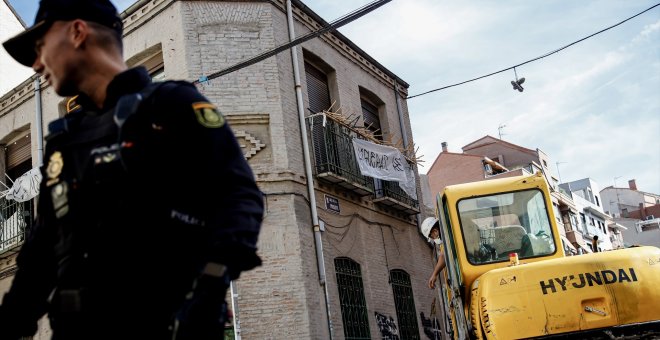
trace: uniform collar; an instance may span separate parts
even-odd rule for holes
[[[106,90],[106,96],[104,104],[100,111],[100,112],[104,112],[115,106],[120,97],[126,94],[139,92],[152,82],[152,80],[145,67],[141,66],[129,69],[121,73],[117,74],[109,84]],[[76,100],[77,103],[81,105],[84,111],[98,111],[98,109],[94,102],[86,95],[81,93]]]

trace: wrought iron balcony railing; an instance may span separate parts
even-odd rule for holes
[[[19,249],[25,239],[25,231],[31,224],[33,220],[33,200],[25,202],[17,202],[12,200],[8,200],[4,198],[0,198],[0,259],[14,253]]]
[[[398,182],[392,181],[384,181],[376,179],[376,184],[375,197],[374,201],[394,208],[405,212],[409,214],[414,214],[419,212],[418,200],[416,200],[407,195],[403,189],[399,186]]]
[[[358,138],[358,134],[347,127],[342,125],[323,115],[315,115],[309,117],[315,163],[315,168],[317,176],[324,179],[338,184],[363,196],[375,193],[374,192],[373,178],[361,174],[359,168],[351,140],[353,138]]]
[[[372,195],[375,202],[390,206],[398,210],[406,211],[411,214],[419,212],[418,201],[410,197],[399,187],[398,182],[390,181],[385,181],[362,175],[359,168],[353,147],[352,138],[362,138],[359,134],[348,127],[339,123],[327,116],[319,114],[308,117],[313,148],[316,175],[320,178],[334,183],[363,196]]]

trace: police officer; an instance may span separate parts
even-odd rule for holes
[[[76,96],[80,108],[49,124],[36,221],[19,253],[14,280],[0,307],[0,339],[14,339],[35,334],[38,320],[48,312],[54,339],[222,339],[226,308],[225,296],[228,283],[241,273],[262,264],[255,250],[263,212],[262,194],[230,128],[221,113],[189,83],[181,81],[153,82],[143,67],[128,69],[122,55],[122,22],[110,0],[42,0],[33,26],[2,44],[13,58],[44,76],[56,93],[62,96]]]

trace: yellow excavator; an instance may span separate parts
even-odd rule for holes
[[[446,286],[442,295],[447,311],[449,334],[454,339],[660,339],[660,248],[647,246],[565,257],[558,228],[554,216],[549,188],[542,173],[529,176],[521,176],[448,186],[437,196],[436,213],[444,246]]]

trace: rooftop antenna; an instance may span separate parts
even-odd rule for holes
[[[506,134],[502,133],[503,128],[507,126],[504,124],[500,124],[498,127],[499,138],[502,140],[502,136]]]
[[[562,164],[568,163],[566,162],[556,162],[556,166],[558,174],[559,179],[559,183],[562,183],[561,175],[559,169],[559,165]]]

